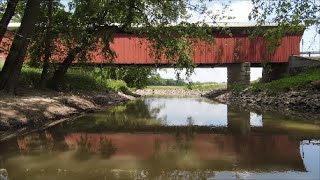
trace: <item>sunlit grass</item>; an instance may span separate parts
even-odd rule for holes
[[[128,88],[126,83],[121,80],[114,80],[105,78],[101,78],[101,76],[95,72],[93,68],[75,68],[69,70],[65,77],[63,82],[61,82],[61,88],[69,90],[109,90],[118,92],[119,91],[125,90]],[[39,83],[42,70],[41,68],[30,67],[29,65],[23,65],[19,81],[19,85],[22,87],[28,87],[33,88],[37,87],[38,83]],[[0,68],[2,68],[4,62],[0,60]],[[52,71],[50,75],[52,77]]]
[[[252,90],[255,91],[266,91],[272,93],[283,92],[288,91],[292,89],[295,89],[302,88],[308,85],[312,82],[318,80],[320,80],[320,69],[314,69],[306,72],[301,73],[297,75],[289,77],[287,77],[277,80],[267,83],[257,83],[252,85]]]

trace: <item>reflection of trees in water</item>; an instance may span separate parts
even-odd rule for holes
[[[20,153],[24,154],[25,155],[30,155],[34,156],[46,154],[52,154],[55,152],[59,152],[68,150],[69,148],[65,141],[65,134],[58,131],[54,131],[57,129],[53,128],[48,130],[36,132],[17,139],[16,143],[18,144]]]
[[[90,115],[84,116],[76,120],[63,123],[58,129],[65,133],[76,132],[95,132],[108,129],[115,130],[122,129],[120,130],[129,129],[133,129],[141,127],[145,127],[151,125],[157,126],[162,125],[166,122],[165,118],[157,118],[157,115],[160,111],[163,106],[156,107],[154,108],[150,108],[148,102],[141,99],[139,99],[134,101],[130,101],[124,105],[120,105],[115,107],[109,108],[102,112],[96,113]]]
[[[15,155],[20,154],[19,147],[17,142],[16,139],[10,139],[12,140],[8,140],[0,142],[0,169],[5,167],[5,165],[7,161],[10,157],[17,156]]]
[[[112,142],[112,141],[106,138],[101,137],[100,140],[100,151],[102,158],[106,158],[107,159],[109,158],[116,153],[117,149]]]
[[[157,115],[163,107],[164,106],[161,106],[150,109],[150,106],[148,102],[140,99],[138,99],[138,100],[130,102],[126,103],[128,104],[118,106],[110,109],[105,112],[99,116],[95,116],[95,124],[100,126],[109,127],[119,127],[123,126],[130,127],[138,127],[148,125],[160,125],[164,123],[161,119],[157,119]]]
[[[207,170],[205,171],[198,170],[192,171],[176,170],[172,170],[162,171],[158,174],[157,175],[153,175],[150,171],[146,170],[114,170],[112,173],[113,178],[116,179],[135,179],[139,180],[150,179],[172,179],[179,180],[181,179],[186,180],[190,180],[201,179],[199,180],[211,178],[215,176],[215,172]]]
[[[18,138],[18,142],[21,153],[27,155],[36,156],[44,154],[47,154],[53,151],[53,147],[54,141],[51,136],[51,135],[45,132],[46,131],[40,131],[42,132],[34,133],[30,134],[22,138]]]
[[[193,129],[192,128],[188,129],[185,129],[182,131],[177,130],[175,134],[175,142],[170,142],[162,141],[158,139],[155,139],[154,144],[154,153],[151,159],[150,158],[150,162],[153,168],[151,168],[149,174],[153,177],[164,177],[168,178],[179,177],[174,175],[178,175],[171,171],[180,166],[186,162],[190,164],[188,157],[191,156],[192,150],[192,146],[195,135]],[[184,173],[189,173],[191,172],[184,171]],[[180,177],[189,177],[183,175]]]
[[[64,124],[60,124],[47,130],[45,131],[49,134],[50,134],[53,140],[53,151],[65,151],[69,150],[69,147],[65,141],[65,137],[67,136],[68,132],[64,131]]]
[[[106,138],[101,136],[99,140],[98,149],[95,148],[98,148],[93,146],[95,145],[93,144],[91,139],[86,135],[82,135],[78,141],[77,142],[77,146],[76,151],[74,155],[75,159],[82,161],[88,160],[89,159],[95,154],[100,154],[101,157],[104,158],[108,159],[113,155],[116,153],[117,149],[112,142],[112,141]]]
[[[189,116],[187,118],[187,125],[189,126],[193,126],[194,125],[194,121],[193,117]]]
[[[83,135],[85,136],[80,136],[80,140],[78,141],[77,142],[77,146],[76,153],[74,155],[75,159],[79,160],[81,161],[90,159],[90,158],[93,154],[93,152],[91,152],[91,144],[89,139],[87,135]]]
[[[194,133],[193,129],[185,129],[185,131],[177,131],[175,134],[175,143],[171,144],[166,143],[168,142],[163,142],[157,139],[154,142],[154,156],[156,159],[167,158],[171,156],[174,157],[178,154],[184,153],[186,154],[190,152],[191,150],[194,137]]]

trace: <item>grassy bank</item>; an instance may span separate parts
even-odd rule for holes
[[[101,72],[99,68],[89,67],[91,68],[73,68],[69,69],[67,73],[63,82],[61,82],[61,88],[64,90],[109,90],[117,92],[122,90],[126,90],[128,89],[127,85],[124,81],[120,80],[115,80],[106,78],[105,73]],[[37,87],[38,83],[39,83],[42,69],[38,68],[31,67],[25,64],[22,69],[21,74],[19,81],[19,87],[25,88],[23,87],[33,88]],[[0,67],[1,69],[4,63],[0,61]],[[51,77],[52,73],[50,76]]]
[[[304,88],[309,85],[310,85],[311,82],[318,80],[320,80],[320,69],[314,69],[299,74],[294,76],[287,77],[277,80],[267,83],[256,83],[251,86],[251,88],[254,92],[265,91],[271,93],[285,92],[290,90],[293,89],[299,89]]]

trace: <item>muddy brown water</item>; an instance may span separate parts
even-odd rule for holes
[[[88,115],[75,120],[62,123],[45,130],[10,139],[0,143],[0,169],[5,169],[8,173],[10,180],[40,180],[95,179],[99,180],[112,179],[230,179],[320,179],[320,121],[316,119],[314,121],[292,118],[266,112],[262,113],[251,112],[200,98],[176,97],[145,97],[101,112]]]

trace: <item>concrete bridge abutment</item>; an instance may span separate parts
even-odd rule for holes
[[[250,63],[246,62],[247,63],[239,63],[229,64],[227,67],[227,87],[228,89],[232,89],[238,86],[245,87],[249,85],[250,83]]]

